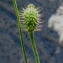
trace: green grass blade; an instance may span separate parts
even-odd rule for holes
[[[12,0],[13,2],[14,8],[16,13],[18,24],[19,31],[20,35],[20,40],[21,42],[23,55],[25,63],[27,63],[27,59],[25,50],[23,38],[22,33],[22,25],[21,25],[19,13],[17,5],[16,0]]]

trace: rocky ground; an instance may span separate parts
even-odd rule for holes
[[[35,34],[35,37],[36,43],[39,54],[39,55],[41,62],[42,63],[63,63],[63,45],[61,44],[59,44],[58,38],[59,38],[58,34],[54,31],[52,29],[48,29],[47,24],[48,26],[48,19],[49,19],[51,15],[55,13],[57,8],[60,6],[63,1],[63,0],[17,0],[17,2],[19,10],[21,10],[21,8],[25,7],[29,4],[31,3],[38,7],[39,7],[43,10],[39,13],[43,14],[42,13],[44,14],[44,20],[43,27],[41,32],[35,32],[34,36]],[[17,23],[17,21],[14,9],[12,2],[12,0],[0,0],[0,63],[24,63],[23,60],[22,52],[20,44],[19,35]],[[23,36],[24,38],[26,51],[29,63],[33,63],[35,62],[33,53],[30,42],[28,35],[26,32],[23,32]]]

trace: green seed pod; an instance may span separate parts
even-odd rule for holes
[[[24,23],[26,28],[30,33],[30,31],[34,31],[36,29],[38,22],[38,12],[34,5],[33,4],[29,4],[31,5],[28,5],[26,9],[24,11]]]
[[[24,11],[20,12],[20,16],[22,25],[23,31],[30,31],[28,32],[33,31],[41,31],[43,20],[43,15],[41,14],[39,14],[38,8],[34,8],[36,7],[32,4],[30,4],[26,7],[27,8],[22,10]]]

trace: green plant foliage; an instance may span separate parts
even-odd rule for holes
[[[37,27],[39,20],[38,21],[39,13],[38,15],[39,11],[37,11],[37,10],[33,4],[29,4],[25,10],[24,8],[24,24],[26,28],[28,31],[31,43],[34,54],[36,62],[36,63],[40,63],[40,62],[37,50],[36,45],[34,39],[34,31]]]
[[[23,38],[22,33],[22,25],[21,25],[19,13],[17,5],[16,0],[12,0],[13,2],[14,7],[16,14],[18,22],[18,26],[20,35],[20,38],[22,49],[24,60],[25,63],[27,63],[27,59],[25,51]]]
[[[34,39],[34,31],[36,28],[38,24],[38,16],[39,18],[38,14],[39,10],[38,12],[37,10],[33,4],[29,4],[31,5],[28,5],[26,9],[24,9],[24,14],[23,12],[24,18],[23,22],[24,20],[24,24],[26,28],[28,31],[28,32],[32,46],[32,47],[34,54],[36,62],[36,63],[40,63],[40,62],[37,50],[36,45]],[[20,18],[20,17],[17,5],[16,0],[13,0],[13,4],[15,9],[18,22],[18,26],[20,34],[20,38],[21,42],[23,55],[25,63],[27,63],[27,59],[25,51],[23,38],[22,33],[22,25],[20,21],[21,21]]]

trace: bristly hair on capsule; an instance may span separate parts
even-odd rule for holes
[[[24,8],[22,12],[20,12],[20,16],[23,30],[30,32],[31,31],[41,31],[42,27],[43,20],[42,19],[42,14],[39,14],[39,10],[35,8],[36,7],[32,4],[29,4],[25,9]]]

